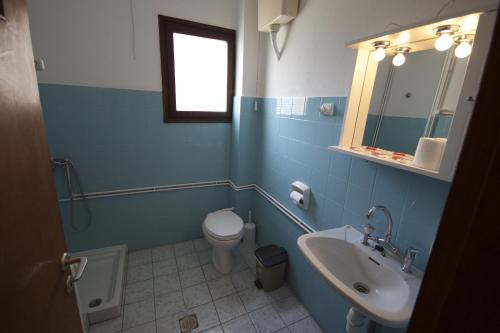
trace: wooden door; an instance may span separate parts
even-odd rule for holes
[[[499,85],[500,63],[500,21],[497,17],[495,29],[477,100],[452,186],[448,198],[441,222],[409,327],[407,333],[435,333],[448,332],[495,333],[500,331],[500,291],[498,287],[500,268],[500,138]]]
[[[0,326],[2,332],[82,332],[75,294],[66,292],[65,280],[68,273],[62,272],[60,262],[62,255],[66,250],[49,157],[40,104],[25,0],[1,0],[0,9],[5,17],[0,17],[0,236],[0,308],[2,320]]]

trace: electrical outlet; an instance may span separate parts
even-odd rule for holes
[[[334,116],[335,114],[335,107],[333,103],[324,103],[320,105],[319,111],[320,113],[325,116]]]

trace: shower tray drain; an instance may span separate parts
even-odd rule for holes
[[[365,284],[360,282],[357,282],[353,284],[354,288],[354,289],[363,294],[368,294],[370,292],[370,288]]]
[[[88,305],[89,308],[93,308],[98,306],[102,303],[102,299],[101,298],[97,298],[92,300],[91,300]]]
[[[190,332],[190,331],[195,329],[198,328],[198,323],[197,318],[195,314],[193,314],[181,318],[179,321],[180,329],[182,333],[186,332]]]

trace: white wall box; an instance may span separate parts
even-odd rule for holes
[[[271,25],[280,24],[284,24],[288,23],[292,20],[297,16],[298,10],[299,0],[258,0],[258,30],[265,32],[271,32]]]

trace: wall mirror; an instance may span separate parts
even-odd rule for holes
[[[330,149],[343,152],[373,161],[448,181],[452,179],[479,86],[483,66],[487,56],[497,10],[472,13],[461,16],[431,21],[369,37],[347,44],[357,50],[356,64],[339,146],[330,146]]]
[[[461,58],[455,58],[453,47],[445,52],[440,52],[434,49],[429,49],[407,54],[404,66],[394,66],[392,62],[393,56],[378,64],[367,118],[363,135],[362,146],[376,147],[386,150],[414,155],[420,137],[430,137],[447,138],[462,86],[469,57]]]

